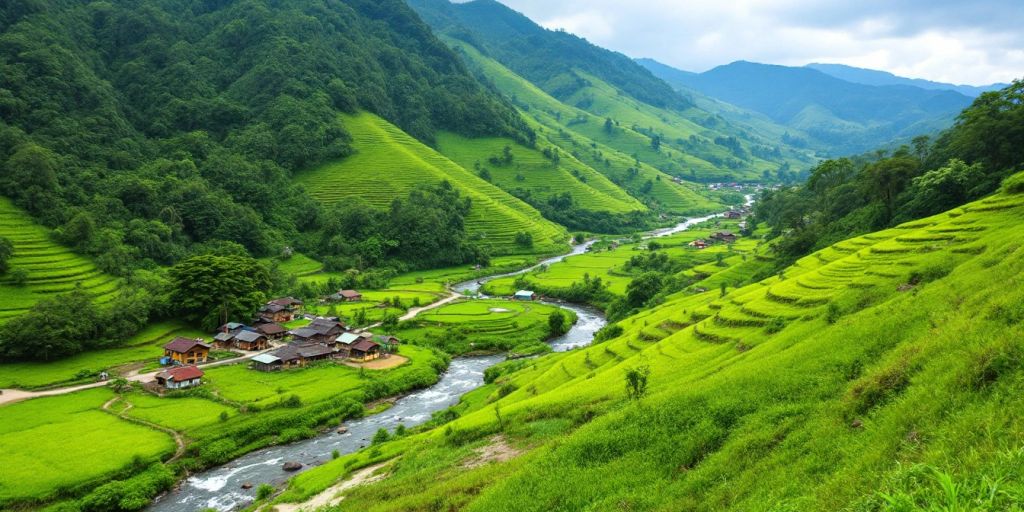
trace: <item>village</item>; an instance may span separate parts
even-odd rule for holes
[[[158,360],[164,369],[155,375],[155,380],[146,385],[155,391],[187,389],[201,385],[204,374],[200,366],[211,362],[210,354],[213,349],[229,350],[245,354],[239,359],[248,360],[253,371],[272,372],[304,367],[314,362],[331,361],[351,366],[383,369],[400,365],[407,360],[397,354],[400,341],[395,336],[374,334],[368,331],[351,329],[337,317],[326,317],[302,314],[304,302],[289,296],[269,301],[260,308],[252,325],[230,322],[220,326],[210,342],[197,338],[176,337],[163,346],[163,356]],[[327,298],[327,301],[360,302],[363,296],[354,290],[342,290]],[[298,319],[310,320],[308,324],[290,330],[283,325]],[[389,360],[386,364],[370,365],[376,360]]]

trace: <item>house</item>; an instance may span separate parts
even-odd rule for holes
[[[269,340],[267,336],[257,331],[247,330],[242,330],[234,336],[234,346],[240,350],[253,351],[264,350],[269,347]]]
[[[219,327],[216,331],[223,333],[229,333],[234,334],[246,327],[245,325],[237,322],[229,322]]]
[[[157,383],[161,386],[167,389],[181,389],[193,387],[200,385],[204,372],[195,366],[180,366],[165,370],[157,374],[155,378]]]
[[[298,344],[293,343],[276,350],[270,354],[280,359],[283,368],[287,368],[304,366],[312,362],[329,359],[335,354],[332,349],[326,346],[319,344],[306,344],[302,343]]]
[[[366,338],[362,338],[352,345],[350,351],[349,358],[354,360],[365,361],[369,361],[379,358],[380,354],[380,345]]]
[[[265,354],[261,354],[252,358],[252,367],[258,371],[268,372],[280,370],[283,366],[283,363],[280,357],[267,353]]]
[[[734,243],[737,239],[736,235],[729,231],[720,231],[711,235],[710,238],[724,243]]]
[[[357,302],[362,300],[362,295],[358,292],[354,290],[341,290],[330,297],[333,300],[347,302]]]
[[[699,249],[704,249],[708,247],[708,244],[706,240],[700,239],[698,239],[693,241],[688,244],[691,248],[692,247]]]
[[[256,326],[257,331],[266,336],[269,340],[274,341],[282,340],[288,332],[286,328],[277,323],[264,323]]]
[[[743,213],[739,211],[734,210],[730,210],[725,213],[724,216],[727,219],[740,219],[743,217]]]
[[[514,296],[514,300],[527,301],[532,301],[536,299],[536,295],[533,291],[525,290],[521,290],[516,292]]]
[[[329,346],[334,346],[336,338],[345,331],[345,325],[338,321],[325,318],[317,318],[304,327],[291,331],[291,334],[296,342],[307,343],[317,343]]]
[[[358,334],[350,332],[344,332],[336,338],[336,343],[334,349],[337,354],[342,357],[349,357],[350,355],[352,346],[363,338]]]
[[[304,303],[300,300],[290,297],[285,297],[272,300],[268,302],[258,310],[258,319],[263,322],[269,323],[284,322],[292,321],[295,317],[295,313]]]
[[[219,332],[214,336],[213,341],[215,345],[221,348],[227,348],[233,345],[233,341],[236,334],[233,332]]]
[[[382,351],[386,353],[393,353],[397,351],[400,341],[397,337],[389,335],[373,335],[373,341],[380,345]]]
[[[193,339],[181,337],[176,337],[170,342],[163,346],[164,350],[164,356],[167,357],[169,362],[174,364],[191,365],[206,362],[208,358],[211,346],[205,343],[200,339]]]

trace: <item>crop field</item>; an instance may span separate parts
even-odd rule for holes
[[[346,127],[352,135],[355,154],[343,160],[327,164],[300,174],[298,178],[312,196],[325,203],[332,204],[358,198],[375,207],[387,208],[395,198],[404,198],[415,186],[437,184],[446,179],[474,202],[467,220],[467,231],[489,245],[495,254],[556,252],[563,249],[568,237],[564,229],[546,220],[533,208],[482,179],[378,117],[368,113],[344,117]],[[514,237],[519,232],[532,233],[535,245],[531,250],[515,245]]]
[[[181,397],[169,398],[161,398],[142,392],[126,395],[126,401],[132,405],[125,413],[129,416],[170,428],[177,431],[187,431],[218,423],[222,413],[227,413],[229,419],[239,414],[235,408],[206,399]]]
[[[328,362],[305,368],[266,373],[250,369],[246,363],[211,368],[205,373],[210,388],[226,399],[236,402],[264,406],[273,405],[293,395],[299,396],[303,403],[312,403],[347,393],[361,392],[368,384],[368,379],[399,381],[420,379],[424,382],[433,382],[436,377],[434,366],[440,363],[439,357],[429,349],[415,346],[403,345],[398,353],[409,358],[410,362],[396,368],[376,372],[371,376],[361,375],[360,370],[341,364]]]
[[[605,119],[584,110],[564,104],[517,75],[492,59],[484,56],[468,45],[449,39],[449,43],[465,54],[468,60],[490,78],[502,93],[511,98],[538,133],[539,138],[560,147],[580,162],[618,183],[635,197],[645,200],[653,199],[663,208],[680,214],[701,213],[720,208],[718,204],[700,195],[687,185],[673,183],[671,177],[650,164],[666,164],[666,155],[653,151],[650,145],[650,138],[632,130],[621,130],[613,137],[603,131]],[[715,168],[706,162],[694,162],[694,171],[709,172]],[[689,176],[691,167],[684,168],[674,162],[672,167],[685,176]],[[644,194],[640,191],[647,181],[653,186],[649,193]],[[633,177],[626,171],[632,167],[639,173]]]
[[[175,444],[168,434],[127,422],[101,410],[101,406],[114,395],[108,389],[92,389],[68,395],[40,398],[0,407],[0,468],[0,508],[13,501],[41,500],[53,496],[62,489],[92,481],[100,484],[105,476],[128,465],[136,455],[146,459],[154,459],[174,452]]]
[[[549,336],[548,317],[560,309],[556,307],[534,302],[519,302],[491,299],[483,300],[472,299],[449,304],[424,313],[411,321],[403,323],[396,335],[408,342],[440,348],[446,352],[456,354],[478,351],[511,350],[518,353],[542,351],[546,348],[542,344]],[[561,310],[569,323],[575,321],[575,314],[568,310]]]
[[[319,273],[323,270],[324,265],[320,262],[300,253],[295,253],[287,259],[273,258],[267,258],[262,260],[272,265],[277,265],[278,271],[295,275],[299,277],[303,277]]]
[[[1020,305],[1024,299],[1024,258],[1021,254],[1019,220],[1024,213],[1024,195],[1002,196],[883,232],[850,239],[802,260],[782,273],[721,295],[717,290],[673,295],[662,304],[620,323],[621,336],[585,348],[524,362],[507,362],[495,382],[461,406],[459,417],[441,428],[389,442],[370,452],[357,453],[304,474],[284,496],[299,498],[313,494],[354,468],[398,456],[399,468],[383,481],[349,491],[339,510],[395,510],[432,505],[471,511],[498,510],[510,502],[527,511],[619,508],[661,509],[757,509],[766,503],[785,504],[795,510],[885,509],[884,495],[928,509],[1010,510],[1020,502],[1024,397],[1019,340],[1024,334]],[[496,434],[527,452],[509,461],[467,468],[478,448],[492,443]],[[642,366],[649,369],[648,395],[638,402],[627,401],[622,390],[625,371]],[[976,426],[993,422],[1000,427],[979,432]],[[566,492],[564,481],[573,481],[573,493]],[[498,386],[509,391],[490,395]]]
[[[35,223],[30,217],[15,206],[6,198],[0,197],[0,236],[9,239],[14,246],[14,253],[9,263],[12,270],[20,269],[27,272],[26,281],[21,285],[14,283],[10,272],[0,277],[0,323],[25,312],[42,299],[79,288],[91,294],[99,301],[111,298],[117,290],[119,280],[100,271],[90,260],[51,240],[49,230]]]
[[[510,139],[494,138],[469,139],[452,133],[441,133],[438,138],[439,151],[466,169],[488,171],[493,183],[510,192],[518,188],[526,190],[539,199],[545,199],[558,194],[569,193],[582,209],[618,213],[645,210],[645,206],[616,186],[603,175],[576,160],[568,153],[563,154],[556,165],[539,151],[518,144]],[[511,148],[512,161],[506,164],[502,160],[504,147]]]
[[[47,362],[0,363],[0,388],[37,388],[69,383],[91,381],[101,370],[110,370],[130,363],[149,360],[154,361],[163,355],[161,347],[176,336],[196,337],[208,337],[208,334],[182,323],[172,321],[152,324],[129,340],[122,347],[91,351],[55,361]]]

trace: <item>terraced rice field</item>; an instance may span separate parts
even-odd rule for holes
[[[490,247],[494,254],[549,253],[564,250],[569,237],[564,229],[545,219],[535,209],[482,179],[373,114],[363,113],[345,117],[345,125],[352,135],[355,154],[343,160],[326,164],[300,174],[298,179],[313,197],[329,205],[358,198],[377,208],[387,208],[395,198],[405,198],[411,189],[419,185],[434,185],[446,179],[474,203],[467,220],[467,231]],[[519,231],[533,234],[534,248],[524,248],[515,244],[514,238]]]
[[[37,224],[26,214],[11,203],[8,199],[0,197],[0,236],[9,239],[14,244],[14,254],[10,261],[11,269],[22,269],[27,271],[27,280],[23,286],[14,285],[10,272],[0,278],[0,324],[29,310],[37,301],[79,288],[91,294],[101,302],[112,298],[118,287],[117,279],[100,271],[90,260],[51,240],[49,230]]]

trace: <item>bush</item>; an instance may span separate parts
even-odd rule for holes
[[[1017,194],[1024,193],[1024,172],[1018,173],[1007,178],[1002,185],[1002,191],[1009,194]]]
[[[372,439],[372,444],[378,444],[386,442],[390,439],[390,435],[386,429],[380,428],[376,433]]]
[[[275,493],[275,489],[272,485],[264,483],[260,485],[257,489],[256,496],[258,500],[264,500],[270,497]]]
[[[783,318],[775,317],[768,323],[765,329],[767,334],[774,334],[779,332],[783,330],[786,326],[786,322]]]

